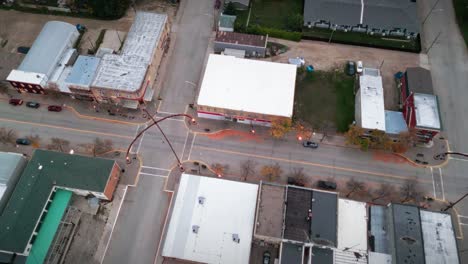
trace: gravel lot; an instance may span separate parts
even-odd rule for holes
[[[382,65],[381,71],[385,93],[385,107],[390,110],[398,108],[398,95],[393,78],[394,72],[403,71],[408,67],[420,66],[425,68],[429,68],[427,57],[425,54],[418,54],[373,48],[338,44],[333,43],[329,44],[325,42],[305,40],[299,42],[295,42],[278,39],[270,38],[269,42],[277,42],[289,47],[289,50],[285,53],[271,58],[267,58],[267,60],[278,62],[287,62],[288,58],[300,56],[305,58],[307,64],[312,64],[316,70],[327,70],[335,68],[342,68],[348,60],[362,60],[364,67],[378,68]]]

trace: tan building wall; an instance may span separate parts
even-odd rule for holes
[[[222,115],[233,118],[235,118],[240,119],[238,118],[262,120],[270,122],[276,119],[291,119],[289,118],[276,116],[264,114],[248,112],[228,109],[214,107],[208,106],[198,105],[197,107],[197,111],[200,112],[200,111],[210,113],[214,113]]]
[[[120,170],[121,170],[117,163],[115,162],[107,183],[105,190],[104,189],[104,194],[108,200],[112,200],[113,196],[114,193],[118,184],[120,177]]]

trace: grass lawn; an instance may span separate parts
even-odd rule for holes
[[[252,24],[257,24],[261,26],[266,27],[287,30],[286,25],[285,27],[287,17],[293,14],[298,14],[303,15],[303,0],[251,0],[251,12],[249,25]]]
[[[458,24],[461,32],[463,36],[467,47],[468,47],[468,0],[453,0],[455,10]]]
[[[324,124],[331,124],[327,127],[332,127],[339,132],[343,132],[347,131],[349,126],[354,120],[354,78],[346,75],[342,70],[337,70],[328,72],[318,71],[310,73],[306,73],[302,76],[297,78],[295,97],[294,118],[308,123],[317,129],[323,128]]]

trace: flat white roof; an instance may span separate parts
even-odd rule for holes
[[[451,216],[450,214],[420,210],[421,225],[423,234],[425,258],[426,264],[436,264],[443,263],[458,264],[459,262],[457,246]]]
[[[414,96],[414,100],[416,119],[416,126],[426,128],[439,130],[441,129],[441,125],[438,106],[437,97],[434,95],[415,93]]]
[[[208,60],[198,99],[198,104],[205,106],[277,116],[292,118],[294,100],[296,73],[296,66],[294,65],[247,59],[242,59],[229,56],[211,54]]]
[[[392,256],[388,254],[381,253],[369,251],[368,254],[368,264],[392,264]]]
[[[338,199],[338,249],[356,252],[357,251],[367,251],[367,212],[366,203],[344,199]]]
[[[375,74],[375,71],[370,71],[370,69],[366,69],[364,73],[368,72],[372,72],[372,74],[364,75],[360,76],[359,83],[360,81],[360,92],[358,93],[360,97],[361,109],[361,127],[368,129],[375,129],[385,131],[386,127],[385,122],[385,115],[384,96],[382,83],[382,79],[380,75]]]
[[[253,230],[258,185],[186,174],[182,174],[162,254],[163,256],[203,263],[248,263],[249,259]],[[236,236],[240,238],[238,242],[232,240]],[[197,233],[192,231],[198,228]]]
[[[41,85],[43,86],[46,84],[47,78],[45,74],[39,73],[29,72],[18,70],[12,70],[6,79],[7,81],[20,82],[37,85]]]
[[[145,12],[138,12],[127,36],[120,55],[110,54],[104,54],[97,70],[95,78],[91,86],[95,87],[132,92],[139,90],[144,80],[148,66],[151,64],[155,50],[160,38],[167,20],[167,15]]]

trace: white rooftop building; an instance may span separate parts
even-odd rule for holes
[[[436,95],[416,93],[414,95],[415,114],[416,118],[416,127],[421,128],[440,130],[441,128],[441,123],[439,113],[438,103]]]
[[[105,89],[120,90],[126,92],[134,92],[138,90],[142,87],[148,68],[151,63],[155,51],[167,20],[167,15],[145,12],[138,12],[132,25],[130,30],[127,35],[121,54],[107,54],[103,55],[95,76],[94,80],[91,86]]]
[[[378,69],[364,68],[362,76],[359,79],[360,87],[356,95],[355,106],[355,117],[357,125],[365,129],[370,130],[376,129],[382,131],[386,130],[385,116],[384,95],[382,83],[382,78]]]
[[[270,121],[274,117],[292,118],[293,110],[296,75],[296,66],[287,64],[255,60],[237,58],[233,56],[227,56],[212,54],[209,57],[197,102],[198,112],[199,117],[213,118],[209,115],[223,119],[228,119],[235,118],[239,121],[244,119]]]
[[[162,253],[164,257],[176,258],[199,263],[220,263],[227,264],[248,263],[249,261],[253,230],[258,185],[184,174],[181,178]]]
[[[338,199],[338,243],[337,247],[338,249],[356,252],[367,252],[367,220],[368,220],[366,203],[344,199]]]
[[[460,263],[459,259],[454,229],[452,223],[451,215],[438,212],[433,212],[424,210],[420,210],[422,233],[424,242],[425,262],[426,264],[455,263],[453,264]]]

